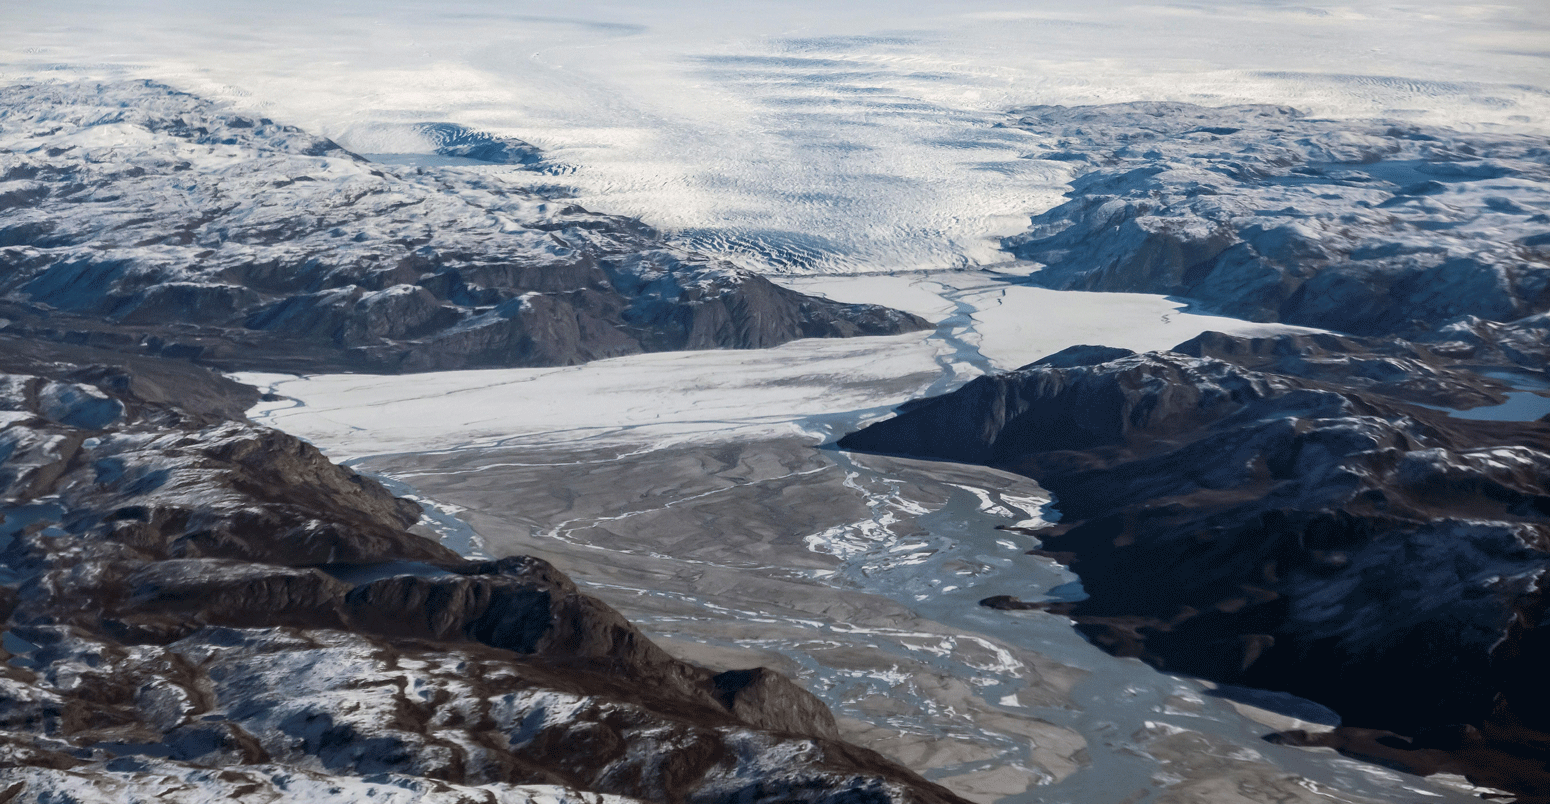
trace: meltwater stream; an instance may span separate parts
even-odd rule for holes
[[[963,486],[935,510],[904,495],[907,485],[863,455],[828,447],[823,451],[846,473],[845,485],[866,496],[873,526],[848,529],[857,538],[811,541],[813,548],[844,559],[830,582],[888,597],[972,639],[979,635],[1030,649],[1088,674],[1070,693],[1072,707],[1032,707],[1039,718],[1080,733],[1087,741],[1086,766],[1065,780],[1001,799],[1003,804],[1068,802],[1072,804],[1145,800],[1134,793],[1154,788],[1160,765],[1132,737],[1163,724],[1218,736],[1234,746],[1239,759],[1257,753],[1282,769],[1303,776],[1315,794],[1318,786],[1381,800],[1471,801],[1473,796],[1405,778],[1382,768],[1267,743],[1261,738],[1272,729],[1244,717],[1197,680],[1164,675],[1138,660],[1110,656],[1084,640],[1065,617],[1039,612],[1004,612],[980,607],[977,601],[997,594],[1031,599],[1060,599],[1081,586],[1077,575],[1049,560],[1025,554],[1037,540],[999,528],[1013,525],[1032,530],[1058,519],[1058,502],[1028,479],[1015,495],[1001,489]],[[956,360],[943,360],[944,374],[926,395],[942,393],[961,383],[951,365],[956,362],[989,371],[992,366],[976,345],[972,305],[962,299],[966,291],[943,286],[943,298],[955,302],[955,313],[941,322],[936,336],[951,345]],[[985,702],[1026,712],[1016,696],[1027,685],[1010,656],[1002,666],[965,664],[946,650],[932,662],[952,676],[967,679]],[[828,444],[877,417],[876,410],[810,417],[804,427]],[[910,514],[929,536],[895,536],[889,525]],[[983,768],[1020,760],[1027,746],[1006,745],[1000,758],[976,763]],[[1192,712],[1178,708],[1180,701],[1198,705]],[[1301,712],[1321,708],[1308,702]]]
[[[1032,707],[1037,717],[1080,733],[1087,741],[1087,765],[1064,781],[1003,799],[1007,802],[1068,802],[1074,804],[1139,800],[1127,796],[1155,787],[1154,780],[1163,770],[1133,736],[1162,724],[1221,737],[1241,759],[1255,752],[1280,768],[1330,790],[1392,801],[1470,801],[1474,797],[1437,788],[1377,767],[1263,742],[1262,737],[1273,729],[1247,719],[1197,681],[1165,675],[1136,660],[1112,657],[1084,640],[1065,617],[1035,612],[1002,612],[977,606],[977,600],[1003,593],[1033,599],[1059,597],[1079,579],[1071,572],[1044,559],[1023,554],[1033,544],[1029,537],[1009,534],[996,526],[1029,523],[1049,514],[1041,499],[966,486],[944,505],[916,520],[929,531],[929,538],[851,540],[834,552],[845,560],[832,582],[888,597],[970,638],[980,635],[1029,649],[1088,674],[1070,693],[1071,707]],[[912,502],[895,494],[899,480],[867,465],[867,457],[833,450],[829,454],[851,479],[846,484],[868,493],[879,527],[866,530],[867,535],[888,534],[887,522]],[[1026,713],[1016,698],[1027,684],[1014,667],[968,666],[946,651],[933,662],[945,672],[968,680],[984,701]],[[812,424],[836,437],[849,431],[856,422],[836,418]],[[1019,760],[1027,746],[1006,745],[1000,758],[979,763],[982,768]],[[966,565],[982,569],[970,576],[949,568]],[[1181,701],[1196,704],[1194,712],[1180,708]],[[914,560],[900,560],[901,551]]]

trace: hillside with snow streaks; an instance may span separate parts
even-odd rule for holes
[[[1055,289],[1162,293],[1187,297],[1228,315],[1371,335],[1419,336],[1444,323],[1516,322],[1550,311],[1550,141],[1541,136],[1472,133],[1391,121],[1336,121],[1311,118],[1289,107],[1264,106],[1210,108],[1188,104],[1135,103],[1088,107],[1036,107],[1016,112],[1009,126],[1038,134],[1053,145],[1038,158],[1074,165],[1080,172],[1065,203],[1033,218],[1031,229],[1004,242],[1016,256],[1046,265],[1031,281]]]
[[[564,365],[625,354],[688,348],[760,348],[803,337],[892,334],[926,326],[919,318],[872,305],[843,305],[789,291],[748,272],[664,245],[654,231],[635,220],[594,214],[567,202],[553,188],[532,188],[534,174],[514,167],[434,168],[373,163],[326,140],[265,119],[247,117],[157,83],[75,83],[9,87],[0,97],[0,313],[13,333],[253,367],[420,370],[498,365]],[[429,123],[421,128],[447,156],[522,161],[521,145]]]
[[[179,361],[0,338],[0,705],[0,799],[23,802],[217,801],[471,801],[549,804],[644,801],[765,802],[861,800],[905,804],[963,804],[962,800],[875,753],[840,741],[834,717],[819,700],[776,671],[750,666],[719,672],[675,658],[552,565],[532,556],[472,561],[413,531],[423,511],[293,437],[241,420],[241,409],[258,397],[252,389]]]

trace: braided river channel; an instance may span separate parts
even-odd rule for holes
[[[1415,778],[1322,751],[1277,746],[1262,739],[1275,730],[1338,722],[1317,704],[1263,691],[1221,689],[1099,651],[1057,614],[983,609],[978,600],[1007,593],[1028,600],[1077,598],[1081,579],[1048,559],[1028,554],[1040,524],[1058,520],[1060,504],[1029,479],[986,468],[850,453],[826,445],[906,401],[948,390],[973,377],[1092,339],[1136,349],[1166,348],[1208,328],[1254,334],[1274,327],[1191,313],[1161,296],[1051,292],[1027,286],[1020,275],[991,270],[892,276],[820,277],[791,282],[804,292],[896,305],[941,322],[934,332],[884,338],[798,341],[776,349],[644,355],[563,368],[468,371],[401,377],[244,375],[281,397],[252,411],[255,419],[302,436],[426,505],[425,525],[467,555],[535,554],[550,560],[677,655],[720,669],[765,665],[792,675],[835,709],[847,739],[885,753],[972,800],[1009,802],[1477,801],[1461,780]]]

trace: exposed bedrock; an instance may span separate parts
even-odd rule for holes
[[[1413,337],[1460,316],[1507,323],[1550,310],[1550,145],[1541,137],[1469,133],[1405,123],[1311,119],[1286,107],[1248,106],[1213,108],[1171,103],[1135,103],[1087,107],[1035,107],[1018,111],[1013,126],[1054,139],[1053,150],[1032,157],[1064,161],[1079,170],[1066,203],[1033,218],[1030,231],[1004,241],[1016,256],[1046,264],[1031,281],[1057,289],[1151,292],[1183,296],[1230,315],[1371,335],[1400,334]]]
[[[638,220],[590,213],[524,178],[521,170],[400,167],[369,162],[325,139],[264,119],[252,119],[157,83],[73,83],[6,87],[0,102],[0,332],[130,352],[192,359],[214,366],[284,370],[418,371],[472,367],[565,365],[640,352],[682,349],[769,347],[798,338],[893,334],[929,326],[915,316],[874,305],[841,304],[791,291],[749,272],[674,248]],[[442,124],[424,124],[413,131],[467,157],[526,164],[526,147]]]
[[[954,802],[956,797],[875,753],[843,744],[827,707],[788,678],[762,668],[718,672],[674,659],[613,610],[537,557],[471,562],[410,531],[420,511],[294,438],[226,416],[254,392],[187,364],[136,357],[133,376],[112,363],[121,355],[30,343],[0,352],[0,771],[2,798],[107,802],[147,795],[170,801],[309,799],[340,802],[411,789],[427,799],[567,802],[577,789],[651,802]],[[161,398],[189,398],[188,410]]]
[[[1033,218],[1031,230],[1003,242],[1016,256],[1044,264],[1030,281],[1060,289],[1165,293],[1232,315],[1347,332],[1242,339],[1209,332],[1164,353],[1134,356],[1087,346],[904,409],[900,416],[844,439],[846,446],[996,464],[1034,476],[1057,496],[1062,525],[1039,534],[1049,552],[1073,563],[1091,597],[1066,607],[1081,628],[1103,646],[1179,671],[1302,694],[1340,710],[1348,726],[1332,734],[1286,737],[1425,771],[1453,770],[1538,800],[1550,800],[1550,697],[1526,679],[1542,666],[1550,479],[1544,397],[1550,351],[1550,145],[1541,137],[1459,131],[1394,122],[1314,120],[1286,107],[1140,103],[1020,109],[1010,125],[1047,137],[1052,149],[1030,156],[1072,164],[1077,175],[1066,202]],[[1004,596],[984,603],[1003,608],[1048,608]]]
[[[1264,337],[1240,337],[1209,331],[1174,347],[1173,351],[1191,356],[1216,358],[1250,370],[1313,380],[1334,386],[1442,408],[1467,409],[1501,405],[1517,387],[1550,388],[1550,377],[1542,368],[1532,369],[1515,365],[1531,347],[1526,343],[1516,350],[1508,343],[1472,339],[1435,337],[1423,342],[1338,335],[1332,333],[1286,334]]]
[[[1419,347],[1328,336],[1241,339],[1210,333],[1169,352],[1138,354],[1100,347],[1074,347],[1016,371],[976,379],[954,393],[910,404],[901,414],[840,439],[844,448],[994,465],[1033,477],[1053,493],[1062,518],[1058,526],[1036,532],[1045,553],[1071,564],[1089,597],[1068,605],[990,598],[989,607],[1059,609],[1106,650],[1142,658],[1166,670],[1302,695],[1338,710],[1347,726],[1383,729],[1457,745],[1466,731],[1511,721],[1518,729],[1550,734],[1550,697],[1536,681],[1549,631],[1540,624],[1547,600],[1540,579],[1550,559],[1550,423],[1470,421],[1387,395],[1420,387],[1438,401],[1490,398],[1504,389]]]

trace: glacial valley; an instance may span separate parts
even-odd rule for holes
[[[315,9],[290,1],[134,9],[66,3],[0,10],[14,37],[0,47],[0,802],[710,802],[1184,804],[1550,801],[1550,702],[1538,675],[1550,651],[1550,94],[1533,4],[1350,9],[1326,3],[970,3],[576,4],[563,12],[527,0]]]

